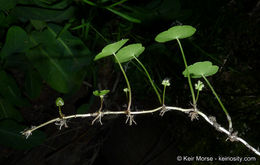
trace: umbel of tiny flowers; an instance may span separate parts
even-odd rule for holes
[[[162,85],[166,86],[170,86],[170,80],[166,78],[162,81]]]
[[[171,81],[167,78],[165,78],[162,82],[163,87],[164,85],[163,94],[163,100],[162,105],[164,105],[165,101],[165,95],[166,87],[171,85],[170,82]]]
[[[162,104],[163,107],[160,113],[160,117],[161,116],[165,115],[163,114],[168,110],[164,108],[165,106],[165,97],[166,87],[171,85],[170,82],[171,81],[167,78],[165,78],[162,82],[162,84],[164,87],[163,91]]]
[[[199,79],[198,81],[195,85],[195,89],[199,91],[203,91],[202,90],[204,87],[203,81],[202,83]]]
[[[203,90],[204,86],[203,81],[202,83],[199,79],[198,81],[195,85],[195,89],[197,90],[196,103],[198,101],[199,93],[199,92]]]

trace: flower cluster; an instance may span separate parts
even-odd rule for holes
[[[203,81],[202,83],[200,80],[195,84],[195,89],[199,91],[203,91],[202,90],[204,87]]]
[[[169,79],[165,79],[162,81],[162,85],[166,86],[170,86],[170,80]]]

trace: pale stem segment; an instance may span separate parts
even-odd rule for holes
[[[165,105],[165,95],[166,89],[166,85],[164,85],[163,94],[163,98],[162,105]]]
[[[226,134],[230,138],[228,138],[231,142],[236,141],[238,141],[245,145],[245,146],[257,155],[260,156],[260,152],[256,149],[250,145],[243,139],[237,136],[237,134],[232,133],[211,119],[211,117],[209,117],[202,112],[198,110],[197,109],[196,113],[203,117],[208,123],[214,127],[219,131]],[[129,112],[130,115],[150,114],[153,113],[163,110],[162,109],[162,108],[166,108],[168,111],[172,110],[181,111],[179,112],[189,113],[194,112],[194,108],[187,109],[179,108],[181,107],[166,106],[162,106],[157,108],[149,110],[142,110],[135,112]],[[38,126],[34,126],[21,132],[24,136],[25,135],[27,139],[32,133],[34,131],[49,124],[54,123],[61,120],[60,118],[56,118],[42,124]],[[78,114],[67,116],[66,116],[62,119],[65,120],[73,118],[81,118],[94,117],[99,115],[98,111],[94,113],[82,114]],[[106,112],[101,112],[103,116],[104,115],[121,115],[125,114],[125,111],[104,111]]]

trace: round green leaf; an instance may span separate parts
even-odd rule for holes
[[[199,62],[195,63],[192,65],[188,66],[188,68],[189,74],[190,74],[192,78],[201,78],[202,76],[202,75],[206,77],[209,76],[213,75],[218,71],[219,67],[215,65],[211,65],[213,64],[209,61],[205,61],[203,62]],[[183,75],[186,77],[188,76],[187,68],[183,71]]]
[[[143,44],[138,43],[136,44],[131,44],[122,48],[123,49],[120,49],[116,55],[118,59],[119,62],[122,63],[132,60],[135,57],[133,56],[137,57],[143,52],[145,48],[141,45]]]
[[[128,40],[129,39],[124,39],[122,40],[121,40],[117,42],[110,44],[104,47],[101,52],[97,55],[95,56],[94,61],[98,60],[105,57],[112,55],[118,51]]]
[[[172,27],[169,29],[165,31],[160,33],[156,36],[155,41],[163,43],[164,42],[165,42],[177,39],[178,37],[178,39],[182,39],[187,38],[191,36],[195,33],[196,29],[194,27],[187,25],[178,25],[180,26],[176,26]]]

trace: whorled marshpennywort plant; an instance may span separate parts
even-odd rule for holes
[[[92,121],[92,125],[94,124],[96,120],[99,120],[99,122],[102,126],[102,122],[101,120],[102,116],[102,112],[101,112],[103,108],[103,104],[104,98],[105,95],[111,91],[109,90],[105,90],[99,91],[97,90],[93,92],[93,95],[100,97],[100,107],[97,113],[98,113],[98,114],[94,120]]]
[[[112,56],[120,68],[126,82],[127,88],[123,88],[126,94],[128,103],[127,108],[121,111],[114,111],[103,108],[104,97],[110,90],[95,91],[92,93],[96,96],[100,97],[100,106],[96,113],[76,114],[67,116],[61,112],[61,106],[65,106],[63,101],[60,97],[55,101],[59,109],[59,117],[55,118],[37,126],[33,126],[21,132],[27,138],[36,130],[49,124],[54,123],[61,127],[58,128],[67,127],[66,120],[73,118],[86,118],[90,117],[94,118],[91,123],[94,124],[97,120],[102,125],[102,117],[109,115],[126,115],[126,122],[130,125],[135,124],[134,115],[147,114],[158,112],[162,117],[166,112],[175,110],[186,113],[191,117],[191,120],[198,119],[200,115],[208,123],[213,126],[216,130],[225,134],[228,136],[227,140],[240,142],[256,154],[260,156],[260,152],[249,144],[243,139],[237,136],[238,132],[234,132],[233,130],[231,118],[229,114],[209,81],[208,81],[207,77],[215,74],[218,70],[218,66],[212,65],[210,61],[198,62],[192,65],[188,65],[180,40],[192,36],[196,30],[194,27],[187,25],[183,25],[179,26],[175,26],[157,35],[155,39],[158,42],[164,42],[176,40],[179,46],[184,63],[185,69],[182,74],[187,77],[192,99],[192,104],[191,108],[185,109],[180,107],[168,106],[165,102],[166,87],[171,85],[169,79],[165,79],[162,83],[163,87],[163,93],[161,94],[152,80],[147,70],[138,58],[145,48],[139,43],[124,46],[128,39],[124,39],[106,46],[102,50],[94,59],[94,61],[110,56]],[[132,98],[132,93],[130,83],[126,74],[123,68],[122,63],[130,61],[131,60],[135,60],[141,66],[157,96],[160,106],[155,109],[134,111],[131,110]],[[209,116],[205,114],[197,108],[198,98],[199,100],[199,94],[203,89],[204,83],[200,80],[194,85],[197,92],[196,97],[192,82],[192,78],[204,80],[218,101],[227,118],[229,126],[227,130],[219,124],[214,116]]]

